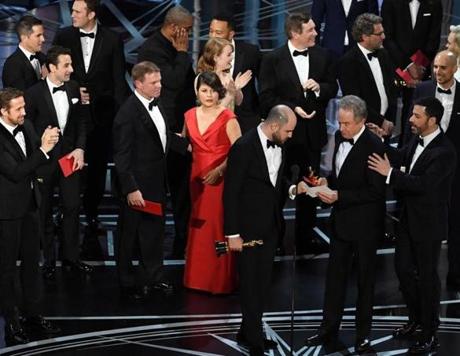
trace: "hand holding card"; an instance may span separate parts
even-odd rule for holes
[[[68,157],[68,155],[66,155],[64,156],[58,160],[61,170],[63,174],[66,178],[75,172],[74,168],[73,170],[74,163],[74,159],[71,155],[71,157]]]

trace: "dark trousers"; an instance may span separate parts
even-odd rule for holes
[[[23,218],[11,220],[0,220],[0,293],[2,313],[7,321],[17,319],[18,317],[19,298],[16,292],[16,285],[18,284],[16,260],[21,259],[20,274],[19,279],[23,297],[23,302],[22,309],[24,316],[34,316],[39,314],[39,302],[40,298],[39,277],[39,269],[40,239],[37,233],[38,229],[38,214],[35,208],[28,212]]]
[[[42,196],[42,202],[40,208],[40,220],[42,228],[42,245],[45,263],[47,265],[54,265],[56,260],[55,236],[53,218],[53,195],[56,187],[59,187],[59,198],[61,210],[63,215],[62,224],[62,236],[61,245],[62,259],[73,261],[79,260],[79,224],[80,196],[80,172],[76,172],[66,178],[62,174],[56,163],[54,169],[48,176],[44,177],[44,181],[40,188]]]
[[[400,283],[400,288],[406,303],[409,310],[409,320],[420,323],[422,327],[422,337],[428,338],[434,334],[439,324],[440,282],[438,271],[439,258],[441,245],[441,240],[420,241],[416,241],[410,236],[410,232],[402,225],[396,244],[395,261],[396,272]]]
[[[356,257],[357,273],[358,295],[356,306],[356,338],[365,338],[369,336],[372,323],[372,312],[374,291],[377,239],[365,235],[363,239],[354,241],[346,241],[335,238],[331,239],[330,253],[327,272],[323,317],[323,322],[321,328],[321,332],[327,334],[337,334],[342,318],[346,293],[347,282],[353,258]]]
[[[120,212],[117,231],[116,248],[116,256],[119,279],[121,287],[132,287],[153,284],[161,280],[162,276],[163,256],[164,224],[164,218],[137,211],[123,203]],[[134,252],[136,247],[138,247],[139,253],[139,265],[136,269],[132,263]]]
[[[249,346],[263,348],[263,331],[262,318],[271,279],[273,263],[278,236],[275,230],[272,235],[265,237],[263,246],[259,246],[251,248],[245,248],[242,252],[238,254],[238,264],[240,287],[240,297],[242,316],[242,322],[240,332],[244,335],[248,342]]]
[[[448,247],[448,271],[447,278],[449,282],[454,284],[458,287],[460,287],[460,218],[459,214],[460,210],[460,186],[458,182],[460,175],[457,174],[454,179],[454,184],[452,185],[451,204],[449,210],[449,224]]]

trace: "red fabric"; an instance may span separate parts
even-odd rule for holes
[[[184,276],[184,285],[189,288],[207,291],[213,293],[229,293],[235,290],[237,283],[235,264],[235,257],[232,252],[218,257],[215,250],[215,241],[224,241],[223,222],[223,205],[222,198],[224,183],[222,178],[215,185],[203,184],[202,179],[207,172],[221,164],[226,158],[231,145],[226,132],[226,125],[229,120],[235,117],[234,113],[225,108],[203,134],[199,133],[196,115],[196,107],[185,113],[185,122],[192,147],[192,167],[190,181],[190,190],[192,206],[189,227]]]

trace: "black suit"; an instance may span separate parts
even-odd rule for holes
[[[80,199],[80,170],[68,177],[64,177],[58,163],[59,159],[68,154],[77,148],[85,150],[86,136],[86,125],[85,118],[82,114],[80,102],[80,95],[78,83],[71,81],[64,84],[69,107],[66,123],[58,143],[50,154],[50,161],[37,171],[44,183],[40,186],[43,199],[40,209],[40,217],[43,230],[42,242],[45,264],[54,265],[56,260],[54,239],[53,208],[53,196],[56,186],[59,186],[59,193],[62,204],[63,219],[62,224],[62,258],[71,261],[79,260],[79,221]],[[54,103],[46,79],[29,88],[25,93],[26,109],[26,120],[32,122],[37,135],[41,136],[48,126],[60,128]]]
[[[3,67],[2,78],[3,86],[4,88],[11,87],[24,91],[31,86],[39,81],[40,79],[33,67],[30,60],[24,53],[21,49],[17,48],[6,60]],[[41,67],[45,62],[45,55],[42,53],[37,53],[38,58]]]
[[[293,109],[298,105],[308,114],[316,110],[316,115],[311,119],[303,119],[297,116],[297,125],[294,130],[292,139],[287,143],[286,169],[295,164],[299,165],[301,174],[305,175],[310,165],[318,174],[320,167],[320,158],[321,150],[327,141],[326,122],[325,113],[329,100],[337,94],[338,87],[336,79],[335,63],[328,51],[319,47],[309,48],[309,77],[320,84],[320,94],[317,98],[314,92],[308,90],[306,98],[304,92],[287,44],[263,56],[260,73],[260,99],[262,110],[266,115],[272,107],[278,104],[287,104]],[[305,245],[309,240],[313,226],[315,226],[316,202],[312,199],[303,196],[296,199],[296,238],[299,251],[305,252]]]
[[[351,267],[353,256],[357,258],[358,292],[356,316],[356,322],[357,338],[368,338],[371,329],[376,260],[376,252],[379,242],[383,236],[384,228],[385,200],[385,181],[383,177],[368,168],[368,156],[374,153],[383,154],[384,146],[380,139],[367,129],[365,129],[346,157],[337,177],[336,172],[336,158],[342,136],[338,130],[336,134],[336,143],[333,159],[333,170],[328,182],[331,189],[338,191],[338,199],[333,205],[331,215],[332,234],[324,304],[323,320],[321,332],[328,334],[336,334],[340,326],[346,294],[347,275]]]
[[[86,107],[88,119],[87,140],[85,160],[88,164],[86,175],[87,176],[83,204],[88,220],[95,219],[97,215],[97,209],[104,193],[107,162],[109,160],[111,144],[110,145],[112,122],[119,107],[127,97],[129,90],[125,78],[125,61],[123,43],[121,39],[117,34],[98,24],[88,72],[85,69],[79,32],[79,28],[71,27],[63,28],[56,33],[53,43],[71,49],[72,53],[72,62],[74,70],[71,77],[82,87],[86,87],[90,95],[90,106]]]
[[[343,56],[339,64],[338,76],[339,82],[343,95],[355,95],[361,98],[366,102],[368,113],[367,121],[381,126],[384,119],[394,122],[396,118],[397,96],[396,89],[394,85],[394,68],[392,64],[387,51],[382,48],[377,51],[378,58],[372,58],[372,62],[378,60],[382,73],[384,89],[388,100],[388,108],[383,115],[380,114],[381,104],[380,96],[368,60],[356,44]]]
[[[117,262],[121,287],[132,287],[143,285],[152,284],[161,280],[161,272],[163,261],[164,216],[155,216],[134,210],[128,206],[126,198],[129,193],[139,190],[144,199],[161,203],[164,210],[167,190],[166,158],[170,145],[179,140],[175,134],[168,135],[165,153],[162,145],[158,131],[147,110],[139,99],[133,94],[123,104],[115,118],[113,128],[114,160],[122,199],[118,225]],[[139,266],[139,273],[136,273],[132,265],[133,249],[137,241],[139,245],[141,262]]]
[[[20,276],[22,289],[24,312],[26,316],[36,316],[39,312],[39,262],[40,246],[39,235],[37,234],[38,226],[37,208],[40,202],[40,197],[37,187],[40,183],[36,180],[35,173],[36,168],[47,161],[43,152],[38,149],[38,141],[31,123],[25,121],[24,126],[24,135],[26,143],[27,158],[14,137],[4,126],[0,124],[0,242],[0,294],[2,313],[8,322],[17,321],[18,315],[17,307],[21,305],[16,292],[16,259],[21,258],[21,272]]]
[[[263,246],[244,249],[238,256],[241,304],[243,318],[240,331],[248,341],[251,347],[263,347],[263,340],[262,315],[270,281],[273,262],[278,238],[281,232],[283,223],[282,208],[287,185],[283,177],[284,151],[282,155],[282,161],[278,172],[277,181],[274,187],[270,180],[266,160],[260,139],[256,127],[248,132],[236,141],[229,152],[223,199],[224,199],[224,228],[225,236],[239,234],[244,241],[263,239]]]
[[[451,194],[451,185],[455,172],[455,164],[457,160],[455,149],[445,135],[441,132],[425,148],[409,173],[413,156],[417,146],[417,137],[413,137],[411,141],[400,150],[391,154],[390,158],[393,167],[406,167],[402,169],[394,168],[391,173],[390,183],[401,198],[400,230],[397,241],[395,258],[396,270],[400,283],[400,287],[409,310],[409,321],[417,322],[422,325],[422,337],[426,340],[435,333],[439,323],[440,280],[438,274],[438,269],[441,241],[447,238],[448,232],[448,213]]]

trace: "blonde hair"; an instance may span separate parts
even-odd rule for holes
[[[214,57],[221,55],[223,51],[226,46],[231,46],[233,51],[233,47],[230,41],[222,38],[212,38],[207,41],[204,47],[202,55],[198,61],[197,68],[197,72],[200,73],[206,71],[214,71],[216,63]]]
[[[450,32],[454,33],[455,43],[458,49],[458,53],[454,53],[458,56],[460,55],[460,25],[455,26],[453,25],[451,26],[450,27]]]

